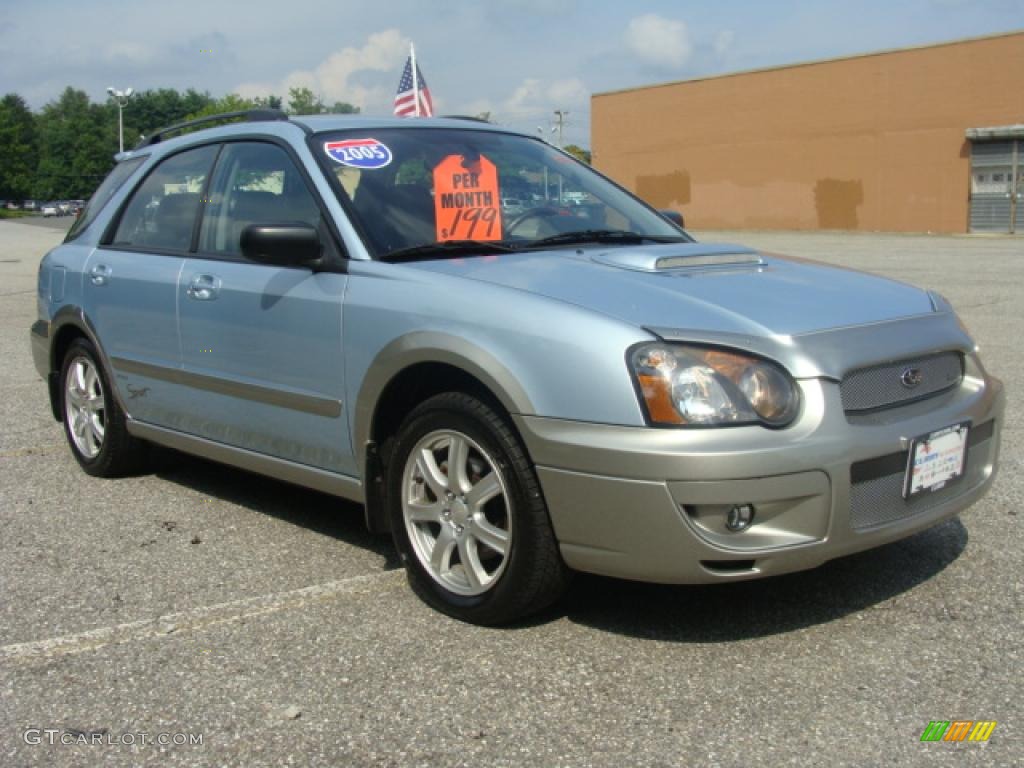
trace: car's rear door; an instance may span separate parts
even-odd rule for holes
[[[355,476],[344,398],[344,372],[341,347],[342,305],[347,276],[340,271],[315,271],[307,267],[275,266],[251,262],[241,256],[239,241],[242,230],[248,224],[294,222],[317,226],[325,242],[331,241],[318,202],[297,163],[283,147],[270,142],[240,141],[225,144],[212,180],[200,230],[197,252],[187,259],[178,286],[179,322],[184,380],[193,390],[192,404],[183,427],[186,431],[218,442],[310,466]]]
[[[203,189],[214,162],[218,146],[204,146],[171,155],[161,161],[136,188],[121,211],[112,233],[85,261],[83,281],[83,305],[113,370],[115,384],[132,418],[162,426],[175,426],[181,401],[177,376],[181,361],[177,327],[177,282],[192,242]]]

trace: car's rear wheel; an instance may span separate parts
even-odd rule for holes
[[[414,591],[430,605],[461,620],[482,624],[504,623],[544,608],[561,595],[569,575],[561,559],[535,473],[512,429],[495,409],[475,397],[460,393],[447,393],[428,399],[408,416],[401,427],[388,466],[388,502],[394,538]]]
[[[87,339],[79,338],[72,342],[65,355],[61,371],[61,393],[64,429],[73,454],[84,470],[91,475],[105,477],[120,476],[138,471],[145,464],[146,444],[128,434],[125,416],[112,392],[93,345]]]

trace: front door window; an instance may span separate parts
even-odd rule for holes
[[[320,211],[302,176],[286,152],[279,147],[268,143],[246,142],[226,144],[219,160],[200,234],[200,252],[222,255],[240,255],[241,232],[250,224],[291,222],[319,226]]]

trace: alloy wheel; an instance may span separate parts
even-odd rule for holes
[[[86,357],[80,356],[74,359],[68,367],[64,387],[65,417],[69,426],[69,431],[76,448],[86,459],[93,459],[98,455],[103,445],[106,423],[106,407],[102,383],[94,363]]]
[[[418,441],[406,460],[402,484],[402,511],[407,532],[415,554],[426,571],[442,586],[459,595],[472,596],[484,593],[496,583],[508,563],[512,541],[512,513],[505,481],[493,458],[477,443],[464,434],[453,430],[437,430],[426,435]]]

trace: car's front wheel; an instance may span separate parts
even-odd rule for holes
[[[510,621],[546,607],[562,594],[569,574],[560,557],[538,481],[523,448],[505,419],[491,406],[465,393],[444,393],[422,403],[403,421],[388,466],[388,502],[394,538],[414,590],[427,603],[456,618],[479,624],[496,624]]]
[[[117,403],[104,372],[98,361],[96,349],[87,339],[79,338],[71,343],[64,357],[60,378],[64,428],[72,453],[87,474],[103,477],[121,476],[137,471],[145,462],[147,445],[127,433],[125,414]]]

